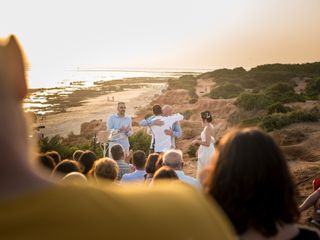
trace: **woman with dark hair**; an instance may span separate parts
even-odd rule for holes
[[[199,149],[198,150],[197,173],[197,178],[199,179],[200,174],[203,169],[207,166],[212,158],[214,151],[214,141],[215,143],[214,135],[214,131],[213,127],[211,123],[213,119],[211,114],[209,111],[205,111],[200,113],[201,117],[204,128],[200,136],[200,140],[194,140],[191,145],[200,145]]]
[[[42,154],[44,153],[40,154],[39,154],[38,158],[40,163],[41,163],[41,166],[45,167],[51,171],[55,168],[56,164],[54,159],[50,156],[46,154]]]
[[[76,150],[73,154],[73,160],[78,161],[79,161],[79,159],[84,152],[83,150]]]
[[[92,151],[86,150],[81,155],[79,159],[79,162],[81,166],[82,172],[84,175],[88,175],[86,174],[91,170],[93,166],[95,161],[97,160],[97,156]]]
[[[60,161],[61,163],[61,158],[60,154],[56,151],[49,151],[51,152],[46,152],[46,155],[50,156],[52,159],[53,157],[53,159],[55,163],[55,165],[59,164]]]
[[[228,216],[241,239],[319,239],[318,233],[299,226],[295,224],[299,217],[299,213],[295,198],[296,192],[295,187],[288,168],[287,163],[281,150],[270,136],[258,129],[251,128],[233,130],[224,136],[219,143],[212,162],[212,168],[206,183],[206,191],[210,195],[217,201]]]
[[[157,153],[152,153],[151,155],[150,153],[146,161],[145,170],[146,172],[145,177],[145,181],[150,181],[153,177],[153,176],[156,171],[156,165],[159,158],[159,154]]]
[[[52,175],[54,177],[56,177],[60,175],[60,177],[62,177],[67,174],[73,172],[80,172],[80,168],[79,163],[73,160],[69,160],[67,159],[62,161],[58,164],[57,164],[53,170]]]
[[[152,182],[160,180],[179,180],[179,179],[175,171],[171,168],[167,166],[164,166],[160,168],[155,172]]]

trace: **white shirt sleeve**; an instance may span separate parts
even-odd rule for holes
[[[182,114],[178,113],[167,117],[166,116],[166,121],[171,125],[176,122],[179,121],[183,120],[184,116]]]

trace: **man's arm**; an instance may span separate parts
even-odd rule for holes
[[[315,190],[312,194],[307,197],[307,198],[299,207],[300,212],[307,210],[309,208],[315,204],[316,202],[320,197],[320,189]]]
[[[110,132],[111,131],[114,129],[114,125],[113,116],[110,116],[107,122],[107,128]]]
[[[162,126],[164,124],[163,121],[159,120],[161,119],[152,120],[157,116],[152,116],[146,119],[141,120],[139,123],[139,125],[144,127],[149,126],[155,126],[153,125]]]
[[[184,116],[179,113],[176,113],[176,114],[166,117],[165,121],[169,121],[167,122],[171,124],[169,125],[173,125],[174,122],[175,124],[175,122],[183,120]]]
[[[172,136],[176,138],[180,138],[182,136],[182,132],[181,127],[179,122],[175,122],[173,125],[172,130],[173,131]]]
[[[139,123],[139,125],[144,127],[147,126],[151,126],[152,122],[152,119],[156,116],[151,116],[146,119],[142,119]]]
[[[133,118],[129,117],[129,121],[128,130],[126,133],[127,136],[131,136],[133,134],[132,123],[132,119]]]

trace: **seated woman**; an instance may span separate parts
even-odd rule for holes
[[[167,179],[167,180],[171,179],[173,180],[177,180],[179,179],[175,171],[171,168],[167,166],[164,166],[162,167],[156,171],[155,175],[154,173],[153,181]]]
[[[148,156],[145,167],[146,171],[145,177],[145,181],[149,182],[151,181],[153,177],[155,172],[156,172],[156,164],[158,160],[159,156],[159,154],[157,153],[153,153]]]
[[[217,201],[228,216],[241,239],[320,239],[318,231],[301,227],[296,224],[299,217],[299,213],[295,197],[296,191],[288,168],[287,163],[281,150],[270,136],[258,129],[251,128],[233,130],[226,134],[220,141],[213,159],[210,173],[206,183],[206,191],[210,195]]]

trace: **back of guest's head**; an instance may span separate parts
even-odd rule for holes
[[[73,160],[66,160],[68,159],[61,161],[54,169],[52,173],[52,176],[65,175],[72,172],[81,172],[81,170],[78,162],[77,162]]]
[[[132,161],[133,165],[137,168],[135,169],[141,170],[145,169],[146,157],[145,153],[143,151],[139,150],[138,150],[134,152],[132,157]]]
[[[97,159],[97,156],[92,151],[86,150],[81,155],[79,159],[79,161],[82,171],[83,174],[87,174],[92,168],[94,163]]]
[[[59,153],[56,151],[49,151],[51,152],[47,152],[46,155],[48,155],[54,159],[55,163],[56,164],[57,164],[61,161],[61,157]]]
[[[163,153],[160,153],[158,159],[156,163],[156,167],[155,165],[156,169],[154,170],[157,170],[163,166]]]
[[[56,165],[54,159],[50,156],[46,154],[40,154],[38,157],[38,158],[40,162],[41,166],[45,167],[50,170],[52,171],[55,167]]]
[[[154,105],[152,108],[153,114],[156,115],[161,115],[162,113],[162,109],[160,105]]]
[[[73,154],[73,160],[78,161],[79,161],[79,159],[84,152],[83,150],[76,150]]]
[[[175,171],[171,168],[167,166],[164,166],[162,167],[156,171],[153,177],[153,181],[163,179],[161,180],[166,179],[170,179],[177,180],[179,179]]]
[[[299,215],[295,199],[295,187],[288,168],[287,163],[281,150],[270,136],[258,129],[253,128],[239,129],[231,131],[222,137],[216,150],[212,164],[212,171],[207,181],[207,190],[210,195],[214,197],[229,217],[240,236],[250,228],[254,229],[267,237],[274,236],[278,230],[278,224],[293,223],[298,219]]]
[[[68,174],[63,177],[61,181],[65,183],[73,183],[77,184],[78,183],[82,183],[87,182],[87,180],[86,176],[79,172],[72,172]]]
[[[200,113],[201,117],[203,121],[212,122],[213,119],[211,113],[208,111],[204,111]]]
[[[113,160],[109,158],[104,158],[97,160],[94,165],[94,167],[91,174],[95,176],[96,178],[112,180],[113,181],[115,181],[117,177],[119,172],[119,168],[117,163]]]
[[[166,151],[163,156],[163,164],[164,166],[168,166],[176,170],[181,169],[183,165],[183,155],[181,150],[176,149],[173,149]]]
[[[159,154],[157,153],[152,153],[151,155],[150,153],[146,161],[145,169],[148,174],[154,174],[156,170],[156,164],[158,160],[159,156]]]
[[[111,152],[111,156],[114,160],[118,161],[119,160],[123,160],[124,158],[124,151],[123,147],[119,144],[116,144],[112,146],[110,152]]]

